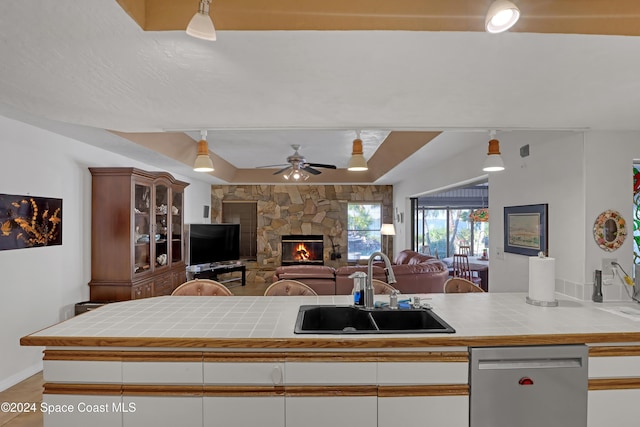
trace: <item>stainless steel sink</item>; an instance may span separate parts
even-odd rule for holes
[[[365,309],[353,306],[311,305],[303,305],[299,309],[294,332],[298,334],[391,334],[414,333],[456,333],[453,328],[429,309],[424,308],[398,309],[394,310],[386,308]]]

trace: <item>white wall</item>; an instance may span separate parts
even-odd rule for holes
[[[548,256],[555,258],[556,278],[562,285],[571,286],[584,283],[584,255],[585,251],[584,228],[584,206],[585,202],[583,133],[514,132],[503,135],[501,146],[506,167],[505,171],[490,174],[489,189],[490,211],[490,290],[498,292],[528,290],[528,271],[529,257],[517,254],[504,253],[504,260],[497,257],[498,248],[504,248],[504,224],[503,211],[505,206],[512,206],[548,203]],[[530,145],[530,156],[522,159],[519,154],[520,147],[526,144]]]
[[[0,146],[3,152],[0,173],[0,193],[59,198],[63,198],[62,221],[62,245],[58,246],[0,251],[0,262],[2,294],[0,301],[0,371],[0,391],[41,370],[42,348],[19,346],[21,337],[58,322],[72,315],[75,303],[89,299],[90,251],[91,176],[87,168],[91,166],[121,166],[136,167],[147,170],[158,170],[150,166],[20,122],[0,117]],[[202,222],[202,204],[210,204],[210,184],[174,175],[178,179],[192,183],[185,189],[185,221]]]
[[[593,283],[594,270],[602,268],[602,258],[616,258],[628,274],[632,275],[633,245],[633,173],[632,169],[633,161],[640,159],[640,132],[591,132],[586,134],[585,148],[586,154],[586,180],[587,194],[585,214],[586,218],[585,226],[586,250],[585,277],[588,291]],[[621,248],[613,252],[604,251],[596,243],[593,237],[593,225],[597,216],[608,209],[616,210],[621,213],[627,224],[627,236]],[[605,300],[628,299],[624,287],[617,278],[612,286],[604,286],[603,292]]]
[[[602,258],[617,258],[627,272],[631,274],[632,244],[629,238],[617,252],[607,253],[600,249],[594,241],[592,231],[594,219],[605,209],[615,209],[621,212],[631,227],[632,191],[632,160],[640,158],[640,132],[565,132],[515,131],[499,133],[500,146],[507,170],[489,175],[490,225],[490,290],[496,292],[528,290],[528,257],[505,252],[503,260],[496,257],[496,250],[503,247],[503,210],[505,206],[545,203],[549,204],[549,256],[556,258],[556,288],[561,292],[583,299],[590,299],[593,281],[593,270],[602,268]],[[481,137],[479,144],[435,167],[429,167],[412,174],[411,178],[394,186],[394,204],[409,213],[408,198],[431,190],[466,181],[474,177],[481,168],[487,145],[486,137]],[[396,240],[397,248],[410,247],[410,224],[406,221]],[[605,287],[605,300],[627,299],[618,283]],[[530,144],[530,156],[522,159],[519,154],[520,146]]]

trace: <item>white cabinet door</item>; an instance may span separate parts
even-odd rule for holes
[[[111,427],[121,425],[122,417],[122,405],[121,396],[103,396],[81,395],[51,394],[44,394],[42,404],[39,404],[37,409],[43,411],[44,425],[48,427],[86,426],[97,427]]]
[[[398,426],[409,427],[423,427],[427,425],[453,427],[469,427],[469,400],[468,396],[404,396],[400,397],[378,397],[378,427],[394,427]]]
[[[623,389],[621,390],[593,390],[588,392],[588,427],[632,426],[639,425],[638,404],[640,401],[640,389]]]
[[[203,397],[149,396],[126,395],[122,397],[124,406],[129,411],[122,414],[122,425],[125,427],[173,427],[177,426],[184,427],[203,427]]]
[[[205,397],[203,403],[204,426],[245,427],[258,426],[281,427],[285,427],[285,400],[284,396],[256,397],[215,396],[217,397]]]
[[[286,396],[286,427],[375,427],[377,423],[377,396],[310,396],[292,397]]]

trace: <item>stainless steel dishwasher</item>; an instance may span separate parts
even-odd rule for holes
[[[471,349],[470,380],[470,427],[587,427],[588,350],[586,345],[554,345],[548,346],[493,347]]]

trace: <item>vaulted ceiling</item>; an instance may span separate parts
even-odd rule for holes
[[[523,19],[508,33],[493,35],[482,32],[485,13],[491,0],[428,1],[409,0],[377,1],[214,0],[210,11],[218,32],[218,41],[210,42],[191,38],[182,31],[197,8],[198,0],[82,0],[33,1],[5,0],[2,7],[0,45],[0,113],[17,118],[29,117],[42,126],[83,136],[84,141],[151,163],[157,158],[186,169],[193,163],[200,128],[208,130],[209,147],[217,169],[206,178],[213,182],[282,182],[282,177],[258,166],[283,163],[296,143],[310,162],[334,164],[339,168],[311,178],[309,182],[357,182],[394,183],[400,170],[436,155],[447,158],[447,150],[430,148],[445,133],[461,133],[449,153],[475,145],[486,145],[488,130],[619,129],[639,130],[640,92],[640,2],[629,0],[519,0]],[[361,131],[370,170],[359,175],[345,171],[356,131]]]

